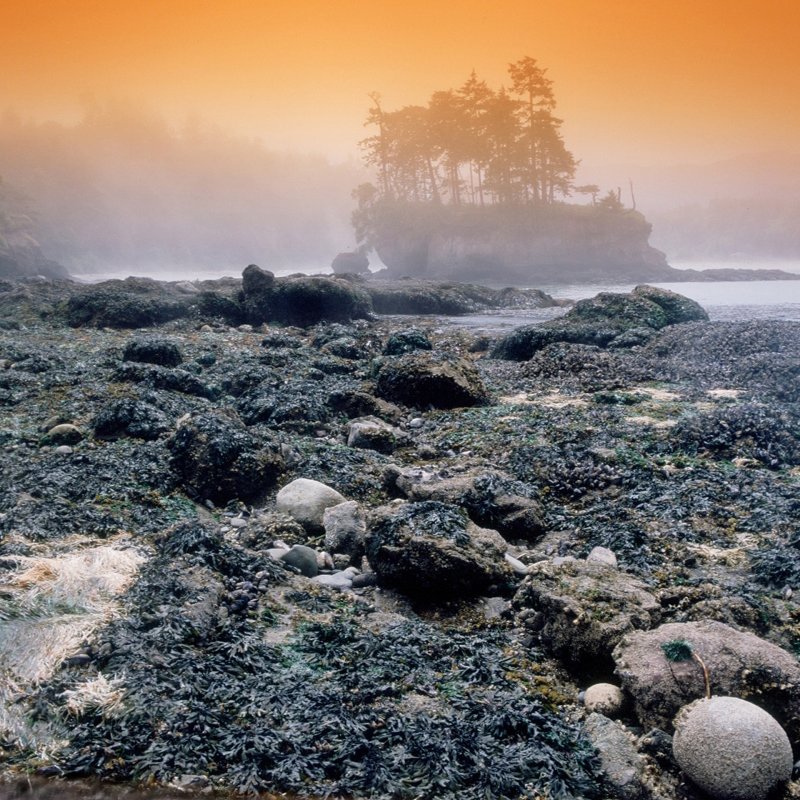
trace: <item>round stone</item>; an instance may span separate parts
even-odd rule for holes
[[[612,718],[618,716],[622,709],[624,702],[624,697],[621,691],[617,686],[607,683],[597,683],[587,688],[584,697],[584,705],[589,713],[599,713]]]
[[[777,785],[790,780],[793,767],[793,753],[787,734],[775,719],[760,707],[741,699],[732,697],[714,697],[697,701],[683,708],[676,717],[673,741],[673,753],[678,764],[690,780],[717,800],[764,800]]]

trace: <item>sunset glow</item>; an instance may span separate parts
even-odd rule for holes
[[[336,4],[315,0],[151,1],[135,4],[113,0],[6,0],[0,12],[4,37],[0,66],[3,78],[0,106],[37,119],[77,119],[87,98],[124,100],[148,106],[179,126],[192,115],[238,133],[259,137],[270,147],[323,154],[338,159],[357,156],[370,92],[379,91],[391,107],[425,102],[435,88],[461,85],[472,70],[495,87],[505,82],[508,63],[525,55],[536,57],[554,83],[566,143],[585,164],[678,162],[719,158],[744,152],[795,150],[800,114],[800,54],[795,41],[800,25],[800,6],[792,0],[715,0],[699,3],[689,0],[558,0],[490,3],[467,0],[457,5],[439,0],[343,0]]]

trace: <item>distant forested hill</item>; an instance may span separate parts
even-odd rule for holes
[[[138,109],[94,106],[77,125],[25,122],[8,113],[0,122],[0,175],[25,195],[29,212],[36,217],[37,239],[46,254],[76,272],[145,266],[227,266],[256,262],[270,268],[328,267],[334,254],[355,244],[349,220],[352,204],[350,192],[362,177],[357,166],[333,166],[320,157],[275,154],[256,141],[237,138],[197,122],[175,132],[160,118]]]

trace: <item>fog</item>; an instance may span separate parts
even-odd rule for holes
[[[582,164],[580,176],[600,184],[621,187],[623,199],[629,206],[635,197],[637,207],[653,225],[652,244],[666,253],[671,263],[690,261],[743,262],[753,266],[772,261],[797,261],[800,257],[800,154],[771,152],[752,154],[706,163],[686,163],[663,166]]]
[[[228,272],[235,275],[251,261],[276,271],[326,270],[337,252],[355,246],[349,219],[353,203],[350,192],[364,177],[358,164],[333,165],[321,157],[272,153],[259,142],[236,137],[201,120],[190,120],[178,129],[170,128],[161,117],[131,105],[90,105],[78,124],[24,121],[9,111],[0,121],[0,174],[5,182],[26,197],[25,210],[33,219],[35,236],[47,256],[63,264],[73,274],[95,273]]]
[[[32,231],[47,257],[62,263],[73,275],[150,274],[157,277],[239,274],[245,265],[253,262],[277,272],[327,270],[336,253],[356,246],[350,218],[354,203],[350,192],[370,175],[354,160],[337,166],[320,156],[275,153],[256,140],[239,137],[197,118],[175,128],[161,117],[134,105],[89,103],[79,123],[26,121],[9,111],[0,120],[0,176],[23,212],[33,219]],[[621,188],[623,201],[643,212],[653,225],[652,244],[666,253],[670,262],[734,262],[768,266],[774,260],[800,260],[800,156],[772,152],[705,164],[662,166],[582,163],[576,181]]]

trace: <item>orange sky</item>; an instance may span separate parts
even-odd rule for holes
[[[139,100],[178,123],[192,113],[246,135],[259,135],[269,146],[324,153],[338,159],[357,152],[370,91],[380,91],[387,109],[426,101],[433,90],[460,86],[473,68],[495,88],[506,79],[506,64],[527,54],[537,58],[553,80],[567,146],[587,164],[707,161],[753,150],[799,150],[800,110],[800,2],[793,0],[409,0],[0,0],[0,108],[11,107],[36,117],[78,118],[82,96]]]

